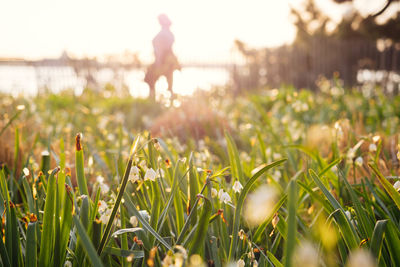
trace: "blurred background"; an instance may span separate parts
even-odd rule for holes
[[[227,87],[234,94],[267,86],[272,88],[287,84],[300,88],[316,88],[322,77],[339,80],[345,87],[359,86],[364,91],[372,90],[377,84],[389,93],[397,93],[399,89],[400,45],[400,2],[391,0],[295,0],[273,1],[254,0],[250,1],[177,1],[90,1],[52,1],[48,0],[28,1],[21,0],[0,2],[0,92],[16,95],[35,95],[48,92],[56,93],[68,89],[79,95],[86,88],[99,92],[111,91],[119,95],[131,95],[137,97],[147,97],[149,90],[143,80],[146,68],[153,60],[152,39],[159,30],[157,15],[165,12],[172,21],[171,29],[175,36],[174,50],[183,68],[174,74],[174,91],[181,95],[191,95],[197,89],[209,90],[216,87]],[[166,92],[166,80],[162,77],[156,85],[159,96]]]

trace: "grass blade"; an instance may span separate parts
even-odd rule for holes
[[[240,180],[238,181],[244,182],[244,179],[243,172],[239,155],[236,145],[231,136],[226,130],[225,132],[225,136],[227,143],[228,152],[230,163],[232,174],[232,176],[238,179]]]
[[[296,222],[297,202],[297,185],[295,180],[291,180],[289,184],[288,201],[288,228],[286,241],[284,251],[284,267],[288,267],[292,266],[292,257],[296,244],[296,230],[297,226]]]
[[[30,222],[28,225],[26,239],[26,243],[25,262],[25,266],[28,267],[36,267],[37,265],[37,243],[36,228],[37,222]]]
[[[92,264],[92,266],[102,267],[103,265],[95,249],[88,236],[84,227],[80,221],[77,215],[73,215],[73,220],[75,225],[81,241],[82,241],[82,246],[85,250]]]
[[[132,165],[133,158],[136,152],[140,138],[139,135],[134,141],[132,145],[129,157],[128,163],[126,167],[122,182],[121,183],[116,200],[113,207],[110,217],[100,243],[99,247],[97,251],[100,256],[104,248],[108,239],[114,219],[116,215],[124,193],[128,180],[130,172]]]
[[[255,243],[260,242],[260,241],[262,234],[268,225],[272,220],[275,214],[280,208],[286,200],[287,199],[287,195],[284,195],[274,207],[272,211],[271,210],[271,215],[258,227],[253,237],[253,239]]]
[[[49,177],[48,182],[46,198],[44,210],[43,221],[43,225],[41,239],[40,253],[39,262],[39,266],[50,266],[51,264],[54,242],[54,222],[56,195],[56,179],[55,174],[60,170],[59,166],[52,171]]]
[[[204,244],[207,234],[208,227],[209,223],[209,219],[211,215],[212,207],[211,208],[211,203],[207,198],[203,197],[202,198],[204,199],[204,203],[200,217],[197,229],[193,238],[189,252],[189,255],[198,254],[200,254],[202,257],[204,253],[203,248],[204,250]]]
[[[79,191],[80,194],[89,196],[88,187],[87,189],[87,184],[84,171],[84,159],[83,150],[81,142],[81,133],[76,134],[76,146],[75,159],[76,171],[76,175]]]
[[[383,241],[383,237],[386,227],[388,220],[380,220],[376,222],[374,230],[372,235],[370,248],[371,252],[376,258],[377,259],[379,259],[381,253],[381,249]]]
[[[339,203],[324,185],[317,174],[312,170],[310,168],[309,172],[311,177],[317,185],[321,190],[332,206],[335,210],[333,214],[338,223],[338,226],[341,228],[343,236],[347,244],[352,249],[356,243],[356,247],[360,241],[360,239],[357,234],[354,228],[351,224],[349,219],[345,216],[345,212],[343,208]],[[336,212],[340,209],[340,213]]]
[[[378,169],[376,165],[374,164],[368,163],[369,167],[371,168],[378,178],[380,182],[386,191],[390,196],[393,200],[399,209],[400,209],[400,194],[392,185],[392,184],[387,181],[387,180]]]
[[[129,195],[125,192],[125,201],[127,209],[131,211],[137,218],[139,221],[143,226],[143,228],[147,230],[151,234],[161,243],[169,250],[172,250],[172,247],[155,231],[146,220],[142,217],[140,213],[136,208],[134,204],[131,200]]]
[[[234,220],[232,230],[232,239],[230,245],[229,251],[228,262],[235,258],[235,247],[237,242],[240,220],[241,210],[243,206],[246,197],[253,184],[255,183],[258,178],[268,170],[285,162],[286,160],[287,159],[282,159],[277,161],[276,161],[264,166],[248,180],[240,194],[236,207],[234,215]]]
[[[144,251],[140,250],[125,250],[112,247],[107,247],[104,249],[104,253],[120,257],[126,257],[133,256],[133,260],[134,259],[144,258],[145,254]]]

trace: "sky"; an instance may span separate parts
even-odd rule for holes
[[[138,53],[140,58],[145,61],[152,57],[151,40],[159,30],[157,16],[161,13],[167,14],[173,22],[171,29],[175,36],[174,49],[179,58],[189,61],[227,61],[232,55],[233,42],[236,38],[254,47],[276,46],[293,41],[295,29],[290,18],[290,5],[298,5],[301,0],[201,0],[139,0],[62,0],[5,0],[0,2],[0,57],[13,57],[31,59],[59,57],[64,50],[74,57],[93,56],[101,57],[106,54],[120,54],[127,50]],[[335,16],[344,10],[327,0],[317,0],[318,4]],[[365,2],[372,4],[373,0],[362,0]]]

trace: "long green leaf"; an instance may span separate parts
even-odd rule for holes
[[[231,236],[232,234],[232,239],[230,244],[228,260],[229,261],[235,258],[235,248],[237,241],[240,222],[241,211],[246,197],[253,184],[255,183],[258,178],[268,170],[285,162],[286,160],[287,159],[282,159],[277,161],[276,161],[264,166],[248,180],[240,194],[236,207],[234,215],[234,219]]]
[[[291,180],[288,187],[288,224],[288,228],[286,241],[284,251],[284,267],[288,267],[292,266],[292,258],[296,244],[296,232],[297,226],[296,222],[297,204],[297,189],[296,185],[297,185],[295,180]]]
[[[232,137],[226,130],[225,132],[225,137],[227,142],[228,154],[229,156],[231,169],[233,177],[234,177],[240,180],[238,181],[244,182],[244,179],[243,172],[239,155],[235,142],[234,142]]]
[[[54,222],[56,195],[56,179],[55,174],[60,170],[59,166],[52,171],[49,177],[48,182],[47,191],[44,210],[43,221],[43,225],[41,239],[40,253],[39,262],[39,266],[47,267],[51,265],[52,256],[54,244],[54,236],[55,232],[54,227]]]
[[[356,232],[354,228],[351,224],[349,219],[345,216],[345,212],[343,208],[339,203],[324,185],[317,174],[311,169],[309,171],[311,177],[317,185],[321,190],[332,206],[335,210],[333,213],[335,218],[338,222],[338,226],[341,228],[343,236],[349,248],[353,248],[356,243],[356,247],[360,241],[360,239]],[[340,213],[336,212],[340,209]]]
[[[133,158],[136,153],[136,152],[140,138],[139,135],[134,141],[132,145],[129,157],[128,163],[126,167],[122,182],[119,188],[118,194],[115,202],[108,222],[100,243],[99,247],[97,251],[100,256],[102,252],[102,251],[106,245],[106,243],[107,243],[113,222],[118,210],[123,196],[125,191],[129,176],[132,165]]]
[[[400,209],[400,194],[387,180],[378,169],[376,165],[371,163],[368,163],[369,166],[377,176],[380,182],[386,191],[390,196],[393,200],[399,209]]]
[[[81,142],[81,135],[79,132],[76,136],[76,146],[75,157],[76,175],[79,191],[80,194],[89,196],[84,170],[84,157],[83,150]]]
[[[370,248],[371,252],[376,258],[377,259],[379,259],[381,253],[381,249],[383,241],[383,237],[386,227],[388,220],[380,220],[376,222],[375,226],[371,240]]]
[[[275,266],[276,267],[283,267],[283,264],[279,262],[279,260],[269,251],[267,251],[267,255],[268,257]]]
[[[193,238],[189,252],[189,255],[198,254],[203,255],[204,244],[207,234],[208,227],[212,209],[210,200],[206,199],[208,198],[203,197],[204,201],[202,212],[200,216],[199,223],[197,229]]]
[[[37,243],[36,228],[37,222],[30,222],[28,225],[26,239],[26,243],[25,262],[25,266],[28,267],[36,267],[37,265]]]
[[[270,216],[258,227],[253,237],[253,239],[255,243],[260,242],[262,234],[265,230],[266,228],[271,222],[276,212],[278,212],[278,211],[286,200],[287,199],[287,195],[285,193],[279,201],[274,207],[272,211]]]
[[[105,253],[121,257],[126,257],[133,256],[133,260],[134,259],[144,258],[145,254],[144,251],[140,250],[125,250],[112,247],[107,247],[104,249],[104,253]]]
[[[162,243],[168,250],[172,250],[172,247],[159,235],[141,215],[139,211],[136,208],[134,204],[131,200],[129,195],[125,192],[125,198],[124,196],[125,202],[125,204],[128,210],[134,214],[142,225],[144,226],[142,227],[152,234],[160,243]]]
[[[92,266],[100,267],[104,266],[100,259],[96,252],[95,248],[90,240],[89,236],[88,236],[84,227],[80,221],[77,215],[73,215],[73,220],[75,225],[84,249],[86,252],[92,264]]]

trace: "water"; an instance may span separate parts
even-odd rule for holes
[[[103,68],[90,73],[92,78],[88,79],[87,71],[84,73],[76,73],[72,67],[68,66],[42,66],[38,67],[30,66],[22,66],[0,65],[0,92],[9,93],[15,96],[20,95],[24,95],[33,96],[46,89],[56,93],[66,89],[72,89],[79,95],[86,86],[93,87],[97,87],[99,91],[108,83],[112,84],[117,88],[122,88],[125,84],[132,96],[139,97],[147,97],[149,92],[148,86],[144,81],[145,70],[137,69],[132,70]],[[174,76],[174,92],[181,95],[190,95],[197,89],[208,90],[214,86],[222,86],[228,83],[230,79],[229,71],[224,68],[208,68],[189,67],[181,69],[183,71],[175,71]],[[166,94],[167,90],[167,84],[166,80],[163,76],[156,84],[156,88],[157,94]]]

